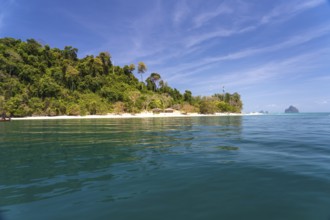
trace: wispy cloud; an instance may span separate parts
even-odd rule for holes
[[[330,103],[326,100],[318,100],[320,101],[316,101],[315,103],[321,105],[327,105]]]
[[[265,24],[271,22],[281,22],[287,20],[296,15],[310,9],[314,8],[323,4],[327,2],[324,0],[315,0],[303,1],[299,0],[299,1],[286,2],[276,7],[268,14],[263,16],[260,21],[260,24]]]
[[[267,107],[272,108],[277,108],[279,106],[276,104],[268,104]]]
[[[214,10],[207,11],[197,15],[194,19],[194,28],[198,28],[209,21],[221,15],[228,14],[232,13],[233,11],[229,6],[229,5],[222,3]]]
[[[202,88],[197,92],[202,93],[208,92],[210,93],[214,92],[219,89],[219,85],[227,85],[225,86],[233,89],[238,88],[242,89],[245,87],[254,86],[263,83],[274,82],[283,79],[283,76],[287,80],[297,77],[294,75],[299,74],[304,75],[306,70],[313,65],[314,59],[316,54],[318,55],[326,53],[328,49],[322,49],[312,53],[308,53],[291,57],[285,59],[273,61],[251,68],[246,69],[242,68],[238,71],[223,72],[219,74],[215,74],[210,77],[205,77],[202,73],[203,81],[199,75],[189,76],[191,82],[191,86],[195,88]],[[215,91],[210,91],[206,88],[210,87],[215,88]]]
[[[169,79],[171,80],[175,80],[179,77],[185,78],[188,74],[191,75],[196,72],[200,71],[200,68],[205,68],[205,66],[209,66],[212,64],[226,61],[242,59],[262,54],[266,54],[275,51],[286,50],[295,46],[301,45],[308,42],[316,39],[320,37],[325,36],[330,34],[330,25],[324,25],[326,26],[321,26],[307,31],[296,36],[294,36],[282,42],[268,46],[252,48],[245,49],[225,55],[215,56],[209,57],[199,60],[195,62],[191,62],[185,63],[175,67],[175,70],[169,69],[165,70],[165,72],[176,72],[176,74]]]
[[[210,40],[214,38],[224,37],[228,37],[234,35],[243,33],[251,30],[250,28],[234,29],[219,28],[216,30],[212,31],[196,35],[194,35],[190,36],[185,39],[185,46],[188,48],[192,47],[206,41]]]
[[[180,59],[184,59],[190,55],[197,53],[213,44],[210,40],[218,38],[226,38],[243,34],[247,34],[257,29],[259,25],[263,25],[267,23],[248,25],[229,25],[236,23],[238,15],[244,10],[239,7],[233,7],[240,2],[235,0],[235,3],[225,1],[216,7],[208,10],[200,12],[199,8],[196,8],[196,4],[183,0],[177,2],[172,13],[165,12],[161,1],[157,1],[148,6],[149,13],[137,14],[133,15],[132,22],[127,25],[121,25],[121,31],[128,33],[119,38],[107,27],[111,26],[113,31],[116,24],[100,24],[69,12],[67,14],[80,25],[99,35],[105,41],[99,48],[95,48],[91,51],[85,51],[84,54],[94,53],[108,48],[121,65],[123,63],[133,62],[137,60],[147,60],[152,65],[160,65],[174,58]],[[239,59],[266,52],[274,51],[291,46],[288,44],[298,45],[300,41],[307,41],[307,35],[306,38],[301,37],[297,37],[290,42],[284,42],[278,45],[261,48],[250,48],[229,54],[202,59],[201,65],[222,61],[229,60]],[[293,11],[298,12],[314,7],[324,2],[320,0],[312,0],[309,3],[291,4],[281,13],[288,14]],[[282,6],[274,9],[267,15],[261,18],[269,23],[279,18],[281,14],[280,10]],[[199,28],[204,24],[214,22],[218,24],[206,29]],[[231,15],[226,26],[222,24],[222,16]],[[171,27],[164,25],[167,21],[173,22]],[[120,50],[113,46],[117,43],[121,45]],[[200,63],[200,59],[192,64]],[[245,20],[244,16],[239,19]]]
[[[147,6],[151,8],[143,8],[149,13],[141,13],[132,14],[129,18],[124,17],[119,21],[112,19],[108,19],[107,22],[98,22],[97,19],[87,19],[84,14],[78,13],[75,14],[68,10],[64,10],[62,11],[71,21],[99,37],[102,43],[100,45],[82,53],[84,55],[91,54],[95,54],[106,49],[111,52],[118,65],[126,64],[138,60],[145,59],[145,57],[151,56],[166,50],[167,42],[164,43],[166,34],[164,30],[160,31],[159,27],[164,21],[165,17],[162,8],[161,1],[153,1],[153,3]],[[158,37],[161,33],[165,36]]]
[[[179,0],[175,7],[173,17],[173,22],[175,26],[177,26],[181,24],[186,18],[190,11],[190,9],[186,1],[184,0],[180,1]]]
[[[305,11],[321,5],[327,2],[324,0],[312,0],[307,2],[301,1],[295,1],[290,3],[286,3],[278,6],[273,9],[268,13],[262,16],[257,20],[260,20],[252,25],[242,26],[236,26],[233,24],[237,24],[244,23],[242,21],[248,18],[239,14],[243,13],[238,9],[235,11],[231,9],[230,5],[223,4],[213,11],[206,12],[198,15],[194,18],[194,24],[193,28],[199,27],[206,22],[216,17],[224,14],[228,14],[232,13],[233,20],[232,21],[233,27],[229,28],[220,27],[214,30],[209,30],[209,31],[189,36],[186,40],[186,47],[191,47],[199,44],[214,38],[228,37],[256,30],[259,27],[270,23],[277,22],[283,22],[290,19],[295,16]],[[234,17],[239,17],[240,21]]]
[[[267,39],[268,46],[255,46],[249,47],[236,51],[232,49],[226,54],[207,56],[204,58],[191,58],[190,55],[199,53],[204,49],[212,45],[211,39],[220,38],[226,38],[243,34],[248,34],[254,31],[260,26],[268,24],[282,19],[282,21],[309,9],[316,7],[324,3],[324,0],[312,0],[307,2],[299,1],[295,1],[278,6],[270,11],[267,15],[258,16],[259,23],[244,25],[237,21],[237,15],[243,12],[237,7],[233,7],[233,3],[222,4],[214,9],[200,12],[194,5],[184,0],[178,2],[174,7],[174,12],[168,13],[159,3],[155,3],[148,9],[149,13],[145,14],[134,15],[133,22],[126,26],[122,31],[126,33],[119,38],[110,32],[107,24],[97,25],[93,21],[89,23],[79,17],[76,18],[77,23],[84,25],[95,33],[99,33],[105,41],[100,48],[93,49],[92,53],[101,51],[104,48],[109,48],[110,52],[114,54],[114,59],[116,59],[118,64],[128,63],[143,60],[149,65],[158,67],[158,71],[174,75],[167,78],[171,81],[193,75],[208,68],[212,65],[216,65],[220,62],[247,58],[276,51],[285,50],[292,47],[306,43],[315,39],[329,34],[330,26],[324,26],[313,29],[292,37],[286,40],[275,43],[271,42],[274,39]],[[221,24],[222,16],[231,14],[232,20],[226,21],[226,25]],[[173,67],[164,67],[174,60],[181,60],[180,64]],[[203,24],[213,22],[217,24],[206,29],[200,28]],[[122,46],[116,50],[111,50],[116,42]],[[167,19],[171,23],[171,27],[164,25]],[[244,16],[238,18],[244,20]],[[265,40],[261,43],[265,44]]]
[[[263,53],[267,53],[279,50],[285,49],[305,43],[323,36],[328,35],[330,34],[330,25],[325,25],[327,26],[321,26],[317,28],[308,31],[304,33],[302,33],[287,40],[273,45],[259,48],[251,48],[234,53],[223,56],[207,58],[206,61],[209,62],[215,62],[227,60],[231,60],[243,58]]]

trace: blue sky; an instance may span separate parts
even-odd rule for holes
[[[330,2],[325,0],[226,0],[96,0],[92,1],[80,0],[0,0],[0,37],[12,37],[24,40],[33,38],[44,44],[48,44],[52,47],[64,48],[67,44],[79,49],[79,58],[91,54],[97,55],[100,51],[109,51],[116,65],[135,64],[142,60],[149,68],[144,78],[152,72],[158,72],[169,85],[178,89],[182,92],[186,89],[192,90],[193,95],[209,95],[221,92],[224,85],[226,92],[238,92],[242,96],[245,112],[264,110],[272,112],[282,112],[290,105],[296,106],[303,112],[330,111]]]

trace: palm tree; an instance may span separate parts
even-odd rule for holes
[[[138,73],[141,74],[141,80],[143,83],[143,79],[142,74],[146,72],[147,71],[147,67],[143,62],[139,62],[138,65]]]

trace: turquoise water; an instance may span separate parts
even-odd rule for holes
[[[15,121],[0,124],[0,220],[29,219],[37,220],[80,219],[136,219],[147,220],[188,219],[287,220],[330,220],[330,113],[310,114],[180,118],[121,119],[47,120]]]

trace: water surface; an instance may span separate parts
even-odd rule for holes
[[[267,219],[296,220],[313,219],[330,220],[330,113],[310,114],[179,118],[48,120],[15,121],[0,124],[0,198],[1,220],[28,219],[117,219],[241,219],[262,220]]]

